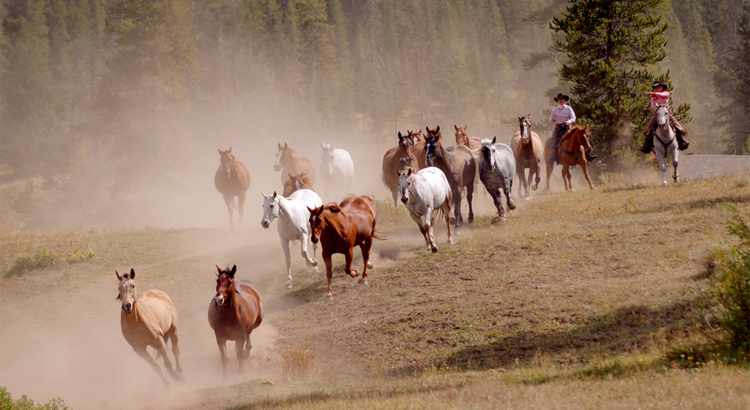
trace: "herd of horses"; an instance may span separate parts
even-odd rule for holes
[[[544,146],[536,133],[530,131],[531,124],[528,116],[518,117],[519,127],[509,146],[493,140],[467,136],[466,127],[454,125],[456,144],[447,147],[439,127],[398,134],[398,145],[385,152],[382,164],[382,181],[392,193],[394,206],[403,203],[423,235],[429,251],[438,252],[433,230],[435,217],[445,217],[449,245],[453,242],[452,234],[459,234],[462,222],[461,205],[464,194],[469,208],[468,222],[474,221],[473,198],[475,188],[480,181],[494,201],[498,214],[492,223],[506,220],[506,211],[501,199],[504,193],[508,211],[517,208],[511,194],[513,179],[518,175],[526,200],[530,198],[528,188],[536,190],[540,181],[541,165],[551,154],[551,137]],[[281,174],[282,193],[263,194],[262,227],[267,229],[278,218],[277,229],[286,264],[287,288],[292,288],[290,241],[300,241],[302,255],[308,266],[318,269],[317,249],[320,244],[327,280],[326,298],[332,299],[332,255],[338,253],[345,255],[345,272],[352,277],[360,276],[359,270],[352,269],[354,247],[360,247],[364,264],[359,283],[368,284],[368,270],[373,268],[369,255],[374,239],[380,239],[376,230],[377,214],[373,201],[368,196],[351,196],[338,203],[324,203],[314,189],[317,173],[311,161],[295,154],[288,144],[278,145],[274,169]],[[137,354],[147,361],[166,385],[170,385],[155,360],[146,350],[149,345],[163,358],[165,368],[175,381],[183,382],[177,331],[177,310],[165,292],[155,290],[136,293],[135,270],[116,277],[120,283],[118,299],[122,301],[121,324],[123,335]],[[216,294],[209,304],[208,321],[215,334],[225,377],[227,373],[226,341],[234,341],[240,371],[252,348],[250,335],[262,323],[264,312],[263,300],[258,290],[247,281],[235,281],[236,267],[222,269],[217,266]],[[243,223],[244,204],[251,179],[248,170],[233,154],[231,149],[219,150],[220,165],[215,175],[215,186],[223,196],[229,213],[230,229],[234,229],[234,197],[238,198],[239,224]],[[321,143],[323,164],[319,168],[328,196],[351,193],[354,165],[349,152],[335,147],[335,141],[331,144]],[[584,153],[591,148],[587,127],[574,126],[563,138],[559,159],[566,190],[570,190],[570,167],[580,165],[592,190]],[[167,345],[171,339],[175,369],[167,356]],[[548,165],[546,176],[548,189],[552,167]],[[312,257],[307,242],[312,241]]]

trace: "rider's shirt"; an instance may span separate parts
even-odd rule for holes
[[[565,104],[561,106],[559,104],[553,108],[550,117],[550,121],[556,121],[556,124],[561,125],[570,119],[570,124],[574,123],[576,119],[575,114],[573,110],[569,105]]]
[[[654,92],[651,97],[650,104],[652,110],[657,111],[657,105],[669,105],[669,100],[670,94],[667,90],[662,92]]]

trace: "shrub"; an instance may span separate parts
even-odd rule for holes
[[[68,408],[60,398],[51,400],[49,403],[35,406],[33,400],[27,398],[25,395],[16,401],[13,400],[11,394],[4,387],[0,386],[0,409],[5,410],[67,410]]]
[[[95,256],[95,251],[83,252],[79,249],[77,249],[73,252],[67,254],[67,259],[68,263],[74,263],[83,261],[91,258]]]
[[[52,251],[45,249],[41,249],[33,255],[22,256],[16,259],[13,267],[9,271],[5,276],[11,276],[15,275],[20,276],[29,271],[39,269],[55,263],[57,257]]]
[[[413,223],[408,211],[405,206],[401,206],[401,205],[394,207],[391,198],[386,198],[382,200],[377,200],[373,199],[377,214],[378,226],[382,227],[397,226],[406,224],[410,224]]]
[[[291,379],[300,379],[307,375],[314,364],[314,354],[310,349],[302,347],[295,347],[282,352],[282,374]]]
[[[727,336],[726,341],[732,350],[746,353],[750,353],[750,228],[735,208],[730,208],[733,214],[730,220],[726,223],[729,233],[739,239],[739,244],[729,246],[727,250],[718,249],[716,260],[719,274],[714,277],[710,286],[704,294],[702,299],[701,308],[713,316],[720,327],[725,331]]]

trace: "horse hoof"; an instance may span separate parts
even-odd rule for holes
[[[531,198],[527,196],[525,199],[526,201],[530,201],[531,199]]]
[[[367,263],[367,267],[370,269],[373,269],[373,265],[372,262],[368,261]]]
[[[447,243],[449,244],[453,244],[453,239],[450,237],[449,236]]]
[[[360,279],[359,283],[363,285],[369,285],[369,283],[367,279]]]
[[[538,185],[533,185],[532,188],[533,191],[536,191],[538,189]]]
[[[355,277],[359,276],[359,272],[356,270],[351,270],[350,275],[351,277]]]
[[[436,247],[432,247],[431,250],[432,253],[436,253],[438,252],[438,248]]]
[[[662,186],[666,187],[668,185],[667,181],[663,181],[662,184]]]
[[[326,295],[326,299],[329,301],[332,301],[333,300],[333,296],[331,295]]]
[[[292,287],[292,286],[291,282],[287,282],[285,286],[286,289],[291,289]]]
[[[317,269],[318,264],[317,260],[312,260],[312,262],[310,262],[308,261],[309,266],[314,267],[316,267]]]
[[[516,209],[517,206],[516,205],[514,202],[512,202],[508,204],[508,207],[511,211]]]
[[[503,222],[503,223],[507,221],[507,219],[506,217],[502,217],[498,216],[499,217],[494,217],[492,220],[492,224],[497,224],[501,222]]]

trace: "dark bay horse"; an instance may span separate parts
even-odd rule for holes
[[[530,185],[532,190],[537,190],[541,175],[541,162],[543,154],[543,146],[541,140],[537,134],[531,130],[530,114],[524,117],[518,116],[519,124],[519,130],[514,135],[511,141],[510,146],[513,152],[516,164],[516,174],[520,180],[519,193],[521,188],[523,188],[526,201],[530,199],[529,190]],[[528,178],[526,178],[526,169],[529,169]],[[534,184],[531,183],[533,177]]]
[[[464,145],[468,147],[472,150],[476,150],[482,147],[481,139],[476,137],[469,137],[466,131],[468,126],[460,127],[454,124],[455,131],[456,145]]]
[[[408,135],[402,135],[400,131],[398,134],[398,146],[390,149],[386,152],[383,158],[382,169],[383,174],[382,179],[383,183],[391,192],[395,208],[398,206],[399,191],[398,186],[399,172],[405,172],[411,168],[415,173],[418,169],[416,157],[414,156],[413,149],[414,143],[412,131],[407,131]]]
[[[559,156],[559,163],[563,166],[562,173],[563,182],[567,191],[575,192],[572,188],[570,166],[580,165],[583,171],[585,177],[591,189],[595,189],[592,183],[588,172],[585,152],[593,149],[588,136],[588,125],[584,126],[574,126],[563,136]],[[552,152],[553,137],[551,135],[545,143],[544,152],[545,159],[549,159]],[[554,164],[551,166],[547,161],[546,172],[546,184],[545,191],[549,191],[549,182]]]
[[[214,331],[216,339],[220,352],[224,375],[228,375],[226,367],[228,361],[226,353],[226,340],[234,340],[236,355],[239,362],[239,372],[243,371],[243,360],[249,358],[252,346],[250,337],[252,331],[260,325],[264,316],[264,307],[262,297],[256,288],[247,281],[242,281],[235,285],[236,264],[230,271],[228,268],[223,270],[217,266],[218,274],[216,290],[216,295],[212,300],[209,306],[208,313],[209,324]]]
[[[285,142],[284,146],[278,145],[278,149],[274,166],[274,171],[282,171],[281,176],[282,184],[285,184],[288,179],[289,181],[289,175],[295,175],[304,172],[310,180],[312,186],[316,180],[316,172],[314,167],[310,160],[304,157],[294,157],[294,152]]]
[[[474,216],[472,203],[474,188],[474,181],[476,174],[476,165],[472,151],[464,145],[458,145],[444,149],[442,142],[442,136],[439,125],[436,129],[427,128],[427,134],[425,138],[425,157],[427,166],[434,166],[443,171],[451,187],[453,197],[456,234],[460,234],[461,212],[461,193],[464,187],[467,192],[466,196],[469,207],[469,223],[473,222]]]
[[[332,275],[332,265],[331,256],[335,253],[342,253],[345,257],[345,272],[352,277],[359,276],[358,270],[351,270],[354,246],[360,246],[363,258],[364,266],[360,283],[367,284],[367,268],[372,269],[372,264],[369,260],[370,249],[374,238],[381,239],[376,233],[377,212],[371,199],[366,196],[345,198],[340,204],[325,205],[312,209],[308,208],[310,213],[311,236],[313,243],[321,242],[322,254],[326,267],[327,283],[327,296],[329,300],[333,298],[331,285]]]
[[[306,174],[303,172],[296,175],[289,174],[289,179],[284,184],[284,188],[282,196],[287,197],[298,190],[303,189],[308,189],[314,191],[311,180]]]
[[[244,202],[246,197],[246,193],[251,183],[251,178],[249,172],[243,163],[237,160],[232,153],[232,147],[225,151],[218,149],[220,156],[220,165],[215,174],[215,188],[222,194],[229,213],[230,223],[230,229],[234,229],[233,214],[233,204],[235,195],[238,199],[239,224],[242,225],[244,210]]]

